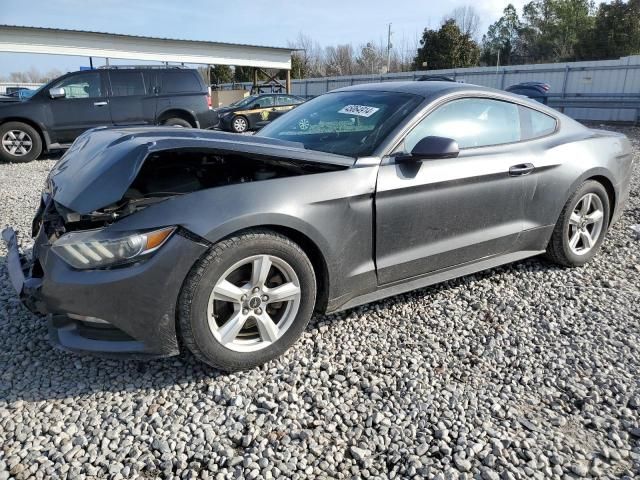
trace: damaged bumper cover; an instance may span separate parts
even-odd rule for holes
[[[176,305],[182,283],[192,265],[208,247],[180,234],[173,235],[161,249],[142,261],[124,268],[101,269],[82,271],[72,269],[52,251],[42,231],[35,239],[33,259],[29,259],[19,251],[15,232],[9,228],[1,233],[8,247],[7,262],[11,281],[24,305],[34,313],[48,315],[50,338],[54,345],[70,351],[114,355],[155,357],[175,355],[179,352],[175,326]]]

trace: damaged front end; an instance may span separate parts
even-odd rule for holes
[[[342,157],[319,159],[292,144],[262,140],[239,141],[226,135],[204,132],[182,132],[177,129],[103,129],[82,135],[51,172],[32,226],[34,244],[31,259],[19,254],[14,232],[8,230],[2,233],[9,247],[8,258],[12,280],[24,303],[31,311],[50,316],[50,335],[54,344],[68,350],[122,355],[168,356],[178,352],[175,322],[177,304],[183,282],[192,267],[212,244],[176,219],[167,219],[160,214],[142,228],[129,228],[126,221],[152,206],[204,190],[348,168],[349,160]],[[202,205],[204,209],[215,211],[215,205]]]

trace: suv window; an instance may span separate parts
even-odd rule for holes
[[[111,89],[113,96],[123,96],[146,95],[145,84],[142,73],[142,72],[129,71],[111,71],[109,75],[111,85]]]
[[[539,138],[550,134],[554,132],[556,128],[556,119],[551,116],[535,110],[522,106],[520,106],[523,124],[523,140]]]
[[[65,98],[69,99],[80,98],[94,98],[103,96],[101,77],[99,72],[91,72],[87,73],[77,74],[65,78],[53,86],[52,88],[64,88],[65,92]]]
[[[518,106],[508,102],[498,100],[478,98],[465,98],[449,102],[432,112],[415,127],[407,136],[404,143],[404,150],[410,152],[421,139],[427,136],[437,136],[453,138],[458,144],[460,148],[469,148],[503,144],[519,141],[521,136]]]
[[[202,92],[203,89],[194,72],[190,71],[183,71],[178,70],[174,71],[166,71],[161,74],[162,82],[162,93],[189,93]]]

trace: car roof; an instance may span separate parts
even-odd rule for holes
[[[426,98],[443,95],[449,93],[460,91],[479,92],[491,92],[496,93],[501,91],[471,84],[450,82],[446,81],[404,81],[400,82],[394,82],[372,83],[356,85],[335,90],[333,92],[348,91],[370,91],[393,92],[404,93],[422,96]]]

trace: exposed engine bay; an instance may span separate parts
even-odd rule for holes
[[[56,204],[56,209],[64,222],[66,231],[94,228],[111,223],[119,218],[129,215],[149,205],[174,196],[183,195],[202,190],[236,184],[270,180],[279,178],[333,171],[346,168],[338,165],[315,163],[245,154],[208,152],[200,150],[168,150],[152,154],[145,160],[135,179],[129,187],[120,201],[86,215],[80,215]]]

